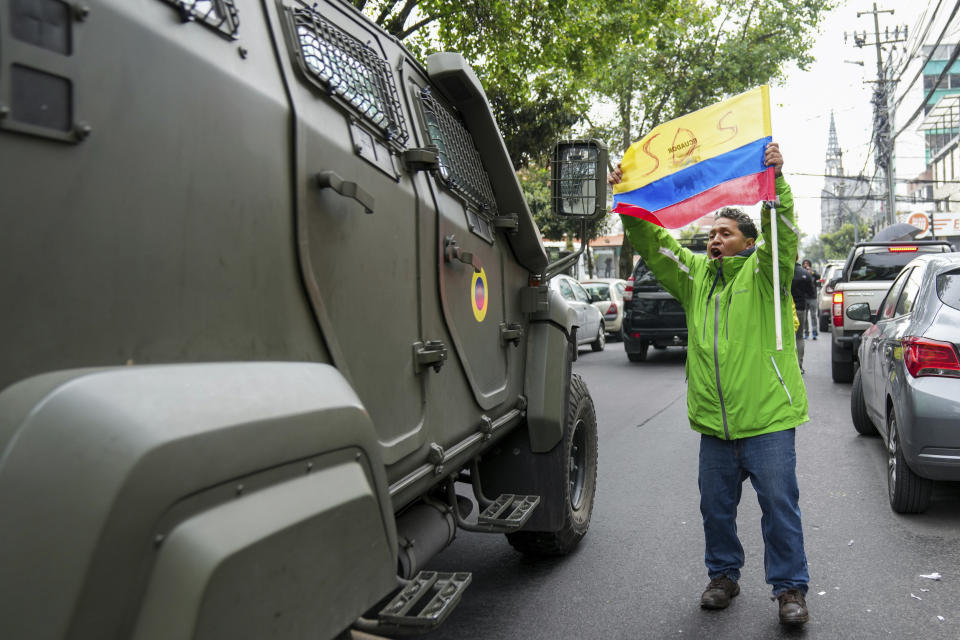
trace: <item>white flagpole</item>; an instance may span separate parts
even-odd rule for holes
[[[778,239],[777,207],[778,201],[770,201],[772,256],[772,273],[774,296],[775,330],[776,342],[776,349],[781,352],[783,347],[782,324],[781,320],[782,316],[780,288],[779,258]]]

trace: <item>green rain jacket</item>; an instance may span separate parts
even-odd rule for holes
[[[666,229],[634,217],[622,216],[625,233],[663,287],[685,307],[688,331],[687,376],[687,403],[690,425],[697,432],[725,439],[738,439],[793,428],[809,420],[807,399],[797,357],[792,324],[790,290],[798,241],[791,190],[782,176],[776,179],[779,252],[782,350],[776,350],[772,272],[772,246],[764,240],[770,236],[770,210],[764,207],[761,216],[761,233],[755,253],[712,259],[681,247]]]

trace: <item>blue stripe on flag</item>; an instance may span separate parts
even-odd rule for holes
[[[674,205],[727,181],[764,171],[767,167],[764,163],[765,148],[773,140],[770,135],[721,155],[699,162],[635,190],[614,195],[614,206],[621,203],[637,206],[652,212]]]

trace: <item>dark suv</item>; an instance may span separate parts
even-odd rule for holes
[[[651,345],[657,349],[664,349],[668,346],[687,346],[687,329],[685,312],[681,304],[663,289],[653,274],[641,258],[636,264],[624,294],[624,315],[622,327],[622,338],[628,359],[632,362],[641,362],[646,360],[648,350]],[[697,237],[681,243],[699,254],[706,251],[706,237]]]

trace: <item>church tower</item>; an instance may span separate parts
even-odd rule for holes
[[[843,171],[842,160],[842,150],[839,146],[833,110],[831,110],[824,176],[825,175],[824,187],[821,193],[821,231],[826,232],[833,232],[841,226],[840,203],[838,196],[849,196],[854,194],[841,193],[846,187]]]

